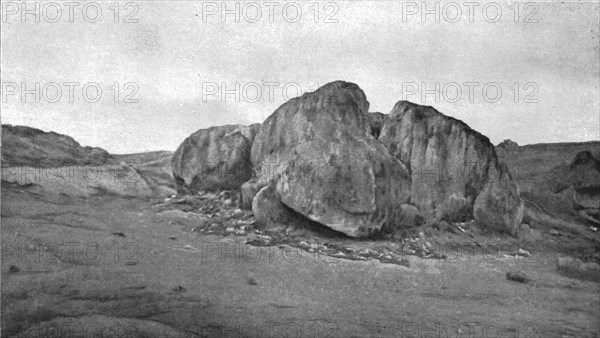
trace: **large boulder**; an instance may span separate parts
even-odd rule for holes
[[[495,161],[488,169],[486,182],[482,190],[478,195],[475,201],[473,208],[474,217],[481,225],[501,231],[510,233],[514,235],[517,234],[523,217],[524,203],[520,197],[518,187],[516,183],[512,178],[506,166]]]
[[[502,228],[510,231],[520,224],[523,204],[516,184],[504,166],[499,163],[494,148],[488,138],[477,132],[461,121],[445,115],[430,107],[422,106],[405,101],[399,101],[386,119],[378,140],[384,144],[392,155],[409,167],[412,179],[411,194],[411,203],[417,206],[426,221],[464,221],[479,216],[472,211],[478,195],[483,193],[478,204],[479,215],[486,221],[493,221],[492,226],[497,227],[499,222],[504,224]]]
[[[408,202],[410,194],[410,176],[404,164],[389,154],[383,145],[371,136],[371,128],[367,115],[369,104],[363,91],[355,84],[338,81],[323,86],[314,92],[304,94],[283,104],[261,125],[252,146],[251,159],[258,176],[257,181],[259,188],[271,183],[283,204],[314,221],[352,237],[364,237],[381,230],[389,230],[402,225],[401,204]]]
[[[250,161],[250,153],[254,137],[259,127],[259,123],[250,126],[234,125],[228,125],[199,130],[184,140],[173,155],[172,160],[172,168],[174,177],[179,189],[191,192],[203,190],[211,191],[216,190],[235,190],[252,177],[252,165]]]
[[[279,225],[284,225],[289,222],[293,218],[290,212],[286,210],[274,188],[270,185],[269,185],[262,188],[255,196],[252,203],[252,210],[257,223],[261,226],[267,229],[275,228]]]

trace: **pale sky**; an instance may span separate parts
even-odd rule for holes
[[[448,2],[439,2],[439,23],[433,13],[423,19],[421,2],[360,1],[331,1],[261,2],[225,2],[232,13],[222,22],[222,2],[162,1],[142,1],[120,2],[118,17],[111,1],[98,3],[103,15],[93,24],[96,8],[88,6],[86,16],[81,15],[83,4],[74,8],[72,18],[68,6],[44,8],[41,3],[39,24],[31,13],[22,22],[20,2],[2,2],[1,38],[2,123],[25,125],[70,135],[83,145],[99,146],[115,154],[156,150],[174,150],[191,133],[210,126],[235,123],[248,124],[261,122],[288,98],[335,80],[353,81],[364,90],[371,105],[370,111],[389,113],[396,102],[403,99],[431,106],[446,114],[462,120],[491,139],[495,145],[507,137],[520,144],[600,140],[600,95],[599,2],[563,2],[520,4],[518,9],[506,2],[479,2],[471,13],[468,2],[454,2],[455,7],[443,7]],[[21,98],[21,84],[33,90],[37,82],[40,87],[40,103],[31,93]],[[236,82],[239,86],[239,103],[234,94],[219,95],[224,89],[235,92]],[[94,82],[103,90],[98,102],[91,102],[96,95]],[[70,103],[69,89],[73,81],[74,95]],[[234,17],[236,3],[239,7],[240,20]],[[424,86],[432,92],[422,100]],[[425,5],[433,10],[437,2],[429,1]],[[123,102],[129,93],[136,102]],[[56,87],[62,91],[61,99],[56,99]],[[456,99],[457,87],[462,91],[462,98]],[[503,92],[495,103],[497,87]],[[121,22],[128,16],[134,23]],[[85,84],[89,95],[81,94]],[[115,103],[116,87],[120,93]],[[456,17],[458,7],[463,15]],[[485,85],[487,97],[481,92]]]

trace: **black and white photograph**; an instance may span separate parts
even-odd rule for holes
[[[0,240],[0,337],[37,338],[180,338],[559,338],[600,337],[600,1],[404,0],[0,0],[0,117],[1,125]]]

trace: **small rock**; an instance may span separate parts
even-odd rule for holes
[[[174,240],[176,240],[176,237],[173,236],[169,236],[169,239]]]
[[[248,278],[247,282],[249,283],[247,284],[254,285],[258,285],[258,283],[254,278],[250,277],[251,278]]]
[[[506,278],[509,280],[515,281],[521,283],[527,283],[531,280],[525,276],[525,274],[519,271],[520,272],[507,272],[506,274]]]
[[[556,236],[560,236],[560,234],[557,230],[553,229],[552,229],[549,231],[550,235]]]
[[[177,292],[186,292],[187,290],[186,288],[179,285],[179,286],[173,288],[172,291]]]
[[[447,231],[449,229],[450,225],[445,221],[441,221],[441,222],[434,224],[434,228],[436,228],[441,231]]]
[[[519,226],[518,235],[519,239],[531,239],[533,234],[529,224],[523,223]]]
[[[13,265],[10,265],[9,270],[10,273],[18,273],[20,270],[17,266]]]
[[[122,237],[126,237],[126,235],[124,233],[120,232],[113,232],[112,234],[116,236]]]
[[[519,248],[517,254],[517,255],[527,257],[528,257],[532,254],[529,251],[522,249]]]

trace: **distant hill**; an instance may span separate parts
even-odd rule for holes
[[[71,137],[53,132],[45,132],[41,130],[29,127],[23,126],[2,125],[2,143],[1,147],[3,167],[22,166],[35,166],[53,167],[73,165],[77,166],[86,165],[92,165],[115,164],[119,162],[105,150],[97,147],[82,146]]]
[[[588,151],[596,158],[600,158],[600,141],[595,141],[576,143],[560,143],[538,144],[519,146],[515,143],[510,141],[506,141],[496,146],[496,151],[500,161],[505,163],[509,168],[514,178],[516,178],[521,191],[530,191],[537,185],[544,184],[544,180],[553,169],[560,165],[569,165],[578,153]]]
[[[106,150],[95,147],[82,146],[71,137],[53,132],[48,132],[25,126],[2,125],[2,180],[4,184],[22,186],[35,186],[46,192],[80,196],[87,196],[100,193],[110,193],[128,196],[152,196],[169,195],[175,192],[170,166],[172,152],[153,152],[124,155],[111,155]]]
[[[526,207],[523,222],[543,227],[551,226],[559,227],[565,224],[586,224],[590,225],[599,223],[597,206],[600,199],[599,179],[600,175],[600,165],[597,160],[600,156],[600,142],[538,144],[519,146],[514,142],[507,140],[496,146],[496,151],[501,161],[507,164],[512,174],[516,179]]]

